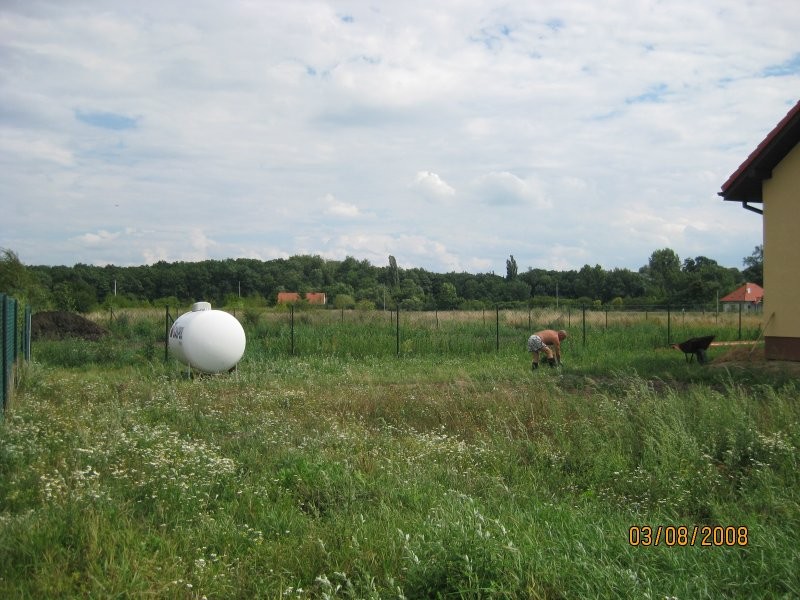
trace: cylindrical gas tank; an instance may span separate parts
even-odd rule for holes
[[[171,353],[181,362],[206,373],[218,373],[230,370],[236,365],[243,355],[246,343],[245,333],[239,321],[233,316],[226,312],[212,309],[209,302],[197,302],[192,306],[192,310],[182,315],[175,320],[170,330],[168,346]]]

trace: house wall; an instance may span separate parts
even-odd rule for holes
[[[772,178],[763,181],[764,271],[764,288],[765,350],[767,358],[783,360],[800,360],[800,268],[800,236],[798,232],[800,225],[800,143],[773,169]]]
[[[722,302],[723,312],[738,312],[741,310],[742,313],[751,314],[760,312],[762,307],[761,304],[757,304],[752,302]]]
[[[308,292],[305,297],[309,304],[317,304],[322,305],[326,304],[326,294],[322,292]]]

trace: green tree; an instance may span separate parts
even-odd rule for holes
[[[749,256],[744,258],[743,261],[745,268],[742,273],[746,281],[763,286],[763,245],[759,245],[754,248],[753,253]]]
[[[616,269],[606,272],[604,288],[602,296],[603,301],[606,302],[615,298],[639,298],[645,294],[645,289],[644,280],[641,274],[633,272],[627,269]]]
[[[475,277],[471,277],[464,282],[462,294],[463,297],[468,300],[478,300],[482,298],[482,289],[479,281]]]
[[[337,282],[325,287],[323,291],[326,293],[329,298],[336,298],[340,295],[345,295],[353,297],[355,296],[355,291],[352,286],[341,282]]]
[[[400,282],[399,275],[399,270],[396,259],[393,255],[389,255],[388,259],[389,261],[389,276],[390,280],[389,282],[392,287],[395,288],[399,287]]]
[[[9,249],[0,249],[0,291],[9,294],[17,294],[23,291],[30,281],[30,278],[26,268],[20,260],[17,254]]]
[[[681,265],[678,255],[672,250],[668,248],[653,251],[646,267],[642,267],[640,271],[646,278],[650,294],[663,300],[670,299],[680,289]]]
[[[546,295],[555,296],[556,284],[556,280],[551,273],[542,269],[529,269],[522,277],[531,287],[532,295],[544,296]]]
[[[416,310],[420,309],[424,306],[425,296],[424,290],[419,285],[412,276],[406,275],[401,282],[399,290],[393,295],[398,304],[407,309],[412,310]]]
[[[518,267],[516,261],[512,255],[510,255],[510,258],[506,260],[506,280],[511,281],[517,277],[518,273]]]
[[[531,286],[524,281],[518,280],[507,281],[505,287],[505,300],[514,301],[526,301],[530,299],[531,293]]]
[[[689,304],[700,304],[713,302],[719,293],[734,287],[738,280],[735,269],[730,269],[720,266],[715,260],[702,256],[685,259],[682,268],[682,284],[680,289],[674,297],[675,300]]]
[[[53,290],[53,297],[56,310],[72,312],[75,311],[76,306],[71,287],[68,283],[57,283]]]
[[[37,308],[44,308],[48,302],[48,292],[38,279],[35,272],[28,269],[20,260],[17,254],[9,249],[0,249],[0,291],[13,296],[23,302],[27,302]]]
[[[581,268],[576,278],[575,290],[578,295],[600,300],[604,292],[606,276],[605,272],[599,264],[592,267],[587,264]]]
[[[436,301],[437,307],[446,310],[454,309],[458,307],[460,300],[458,297],[455,286],[449,282],[443,282],[440,287],[436,296]]]

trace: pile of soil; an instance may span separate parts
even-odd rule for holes
[[[741,345],[731,346],[725,353],[714,359],[714,364],[741,363],[757,363],[761,364],[766,362],[763,344],[757,345],[749,344],[745,345]]]
[[[757,369],[767,373],[787,375],[800,378],[800,362],[788,361],[766,360],[764,347],[763,343],[757,344],[748,343],[731,347],[727,352],[713,359],[711,367],[728,368]]]
[[[71,337],[93,341],[97,341],[109,333],[105,328],[77,314],[64,311],[46,311],[33,314],[31,322],[31,336],[33,340],[58,340]]]

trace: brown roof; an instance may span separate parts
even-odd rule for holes
[[[753,302],[758,303],[762,301],[764,293],[763,288],[757,284],[753,283],[747,283],[720,299],[720,302]]]
[[[728,179],[722,186],[722,190],[719,194],[725,200],[748,202],[763,202],[762,191],[762,181],[771,177],[772,171],[783,159],[800,141],[800,100],[757,147]]]
[[[277,299],[277,303],[289,303],[296,302],[300,300],[300,294],[295,292],[278,292]]]
[[[278,292],[277,299],[277,303],[294,303],[299,302],[302,298],[300,293],[294,292]],[[310,304],[326,304],[326,294],[322,292],[307,292],[305,295],[305,300]]]
[[[326,294],[322,292],[307,292],[305,295],[305,299],[311,304],[326,304]]]

